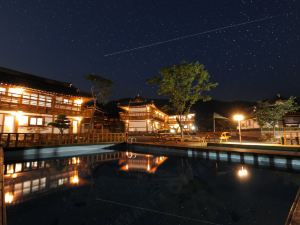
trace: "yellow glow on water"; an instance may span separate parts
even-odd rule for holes
[[[75,175],[70,178],[70,183],[73,184],[79,184],[80,180],[78,174],[76,173]]]
[[[237,175],[239,176],[237,177],[243,178],[248,177],[249,173],[248,175],[248,170],[246,169],[242,166],[238,171]]]

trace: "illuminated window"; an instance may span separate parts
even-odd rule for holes
[[[15,172],[19,172],[22,171],[22,164],[20,163],[16,163],[15,166]]]
[[[6,90],[6,88],[0,87],[0,94],[5,94]]]
[[[29,122],[30,126],[43,126],[44,122],[43,124],[43,118],[39,117],[30,117],[30,124]]]
[[[20,116],[19,121],[18,119],[18,124],[22,126],[27,126],[28,124],[28,116]]]
[[[7,174],[11,174],[14,173],[14,164],[8,164],[6,167]]]

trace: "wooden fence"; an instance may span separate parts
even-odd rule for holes
[[[111,143],[120,143],[125,141],[125,133],[105,133],[83,134],[66,134],[62,135],[58,134],[49,134],[27,133],[0,133],[0,144],[5,148],[27,147],[42,146],[70,145],[83,144],[88,144]]]

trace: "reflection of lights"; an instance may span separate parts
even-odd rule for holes
[[[16,172],[15,174],[14,172],[11,176],[12,178],[16,178],[17,176]]]
[[[246,169],[242,166],[241,169],[238,170],[238,173],[237,173],[240,178],[244,178],[248,176],[248,170]]]
[[[79,173],[75,172],[75,175],[70,178],[70,183],[73,184],[78,184],[80,179],[79,178],[78,174]]]
[[[80,158],[78,157],[72,157],[72,164],[80,164]]]
[[[13,202],[14,198],[13,194],[11,192],[7,192],[6,194],[5,192],[5,198],[4,196],[5,200],[5,203],[10,204]]]

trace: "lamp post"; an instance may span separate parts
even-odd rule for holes
[[[239,142],[241,143],[242,142],[241,131],[241,121],[244,120],[244,116],[241,114],[237,114],[233,116],[233,119],[236,121],[238,121],[239,137]]]

